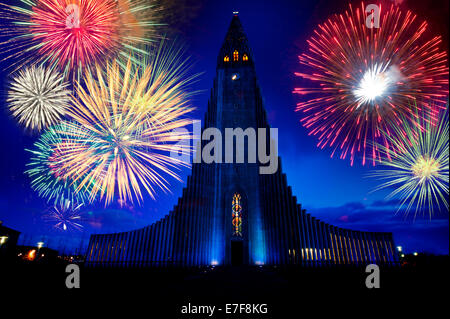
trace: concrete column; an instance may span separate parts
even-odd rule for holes
[[[339,264],[345,264],[345,258],[342,253],[342,247],[340,237],[339,227],[333,226],[334,232],[335,241],[337,254],[338,256]]]
[[[161,267],[165,267],[166,266],[167,254],[168,234],[169,236],[168,229],[168,216],[165,216],[162,220],[162,231],[163,237],[162,235],[163,240],[162,241],[161,260],[160,265]]]
[[[144,251],[143,258],[144,262],[143,264],[147,267],[151,265],[150,259],[151,241],[151,227],[150,225],[146,227],[145,226],[144,245]]]
[[[99,262],[104,263],[106,262],[105,255],[106,257],[107,243],[107,235],[101,235],[102,240],[101,245],[100,255]]]
[[[299,241],[300,239],[299,248],[299,259],[302,266],[306,266],[306,262],[305,249],[307,244],[306,241],[306,236],[304,228],[304,222],[303,217],[302,208],[300,204],[296,204],[296,216],[298,221],[299,233]]]
[[[344,234],[346,239],[346,244],[347,242],[346,248],[348,252],[349,262],[351,264],[355,264],[355,259],[353,247],[352,242],[351,231],[349,230],[345,230]]]
[[[167,257],[166,257],[168,265],[171,266],[173,265],[174,251],[173,245],[175,236],[175,229],[174,214],[175,213],[171,212],[168,217],[169,221],[169,229],[168,227],[169,238],[167,254]]]
[[[96,247],[97,243],[97,237],[96,235],[92,235],[90,239],[88,249],[88,256],[87,258],[88,262],[92,263],[94,262],[94,258],[95,254],[97,251]]]
[[[156,225],[154,224],[152,224],[149,230],[150,232],[150,250],[149,254],[150,258],[150,262],[152,266],[156,266],[156,250],[157,242]]]

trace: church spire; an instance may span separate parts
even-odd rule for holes
[[[249,47],[247,37],[243,29],[242,25],[238,16],[238,12],[233,12],[233,16],[223,44],[218,57],[218,67],[236,66],[246,64],[252,64],[253,60],[250,48]]]

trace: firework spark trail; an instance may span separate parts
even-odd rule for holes
[[[425,212],[427,208],[431,219],[435,208],[441,210],[444,206],[447,213],[449,208],[448,200],[449,192],[449,151],[448,138],[449,134],[448,113],[448,108],[438,121],[434,121],[434,116],[427,114],[421,126],[406,126],[404,130],[406,134],[404,138],[389,136],[389,142],[400,152],[394,152],[392,148],[387,148],[381,145],[379,146],[381,151],[385,156],[382,162],[382,169],[377,170],[369,176],[386,181],[378,187],[374,191],[388,188],[395,188],[388,196],[388,198],[398,197],[401,201],[399,209],[406,205],[405,215],[415,206],[415,217],[419,211]]]
[[[52,202],[56,205],[63,205],[67,200],[72,202],[85,203],[88,201],[87,191],[93,187],[91,183],[84,187],[79,189],[78,184],[69,179],[64,176],[62,166],[60,165],[61,151],[73,146],[78,141],[68,138],[71,134],[71,127],[67,122],[63,122],[51,127],[42,134],[39,139],[35,142],[32,150],[25,149],[32,154],[30,161],[27,165],[28,169],[24,172],[31,178],[31,186],[33,190],[37,192],[40,197],[45,198],[48,202]],[[65,132],[68,134],[61,134]]]
[[[317,86],[308,88],[295,88],[294,93],[312,97],[297,104],[297,111],[303,112],[302,124],[318,139],[318,148],[333,147],[332,158],[337,150],[342,158],[349,156],[352,164],[357,153],[361,154],[363,165],[369,157],[374,165],[380,158],[380,152],[375,145],[381,144],[389,148],[389,136],[394,133],[393,128],[404,125],[404,119],[410,124],[418,123],[420,119],[414,117],[409,106],[415,104],[421,109],[428,109],[430,100],[439,108],[444,108],[448,94],[448,77],[447,54],[439,48],[442,42],[440,37],[426,38],[427,22],[419,23],[417,17],[409,11],[405,13],[393,5],[386,10],[381,7],[380,20],[380,28],[368,28],[365,23],[365,6],[363,2],[356,10],[351,6],[345,14],[336,15],[320,25],[308,41],[309,51],[299,56],[300,63],[306,66],[306,71],[295,75],[316,83]],[[400,130],[398,134],[406,134]]]
[[[140,204],[143,199],[141,187],[153,198],[157,188],[169,191],[165,175],[181,180],[174,170],[190,164],[169,155],[171,151],[186,155],[191,153],[191,146],[180,142],[192,139],[192,135],[186,130],[179,130],[192,122],[183,117],[193,110],[189,105],[190,94],[185,88],[195,77],[179,77],[185,73],[177,64],[166,64],[161,69],[161,63],[149,63],[148,67],[135,67],[130,57],[124,69],[115,61],[107,65],[105,74],[101,68],[97,67],[95,76],[89,72],[84,79],[85,87],[79,87],[76,93],[75,106],[68,114],[74,120],[66,125],[71,128],[61,134],[68,136],[69,142],[62,145],[60,158],[61,170],[67,178],[72,179],[81,189],[94,180],[96,185],[90,190],[92,198],[99,194],[100,199],[104,199],[106,205],[113,201],[117,192],[120,202],[137,200]],[[160,52],[172,52],[163,50],[152,56],[154,60],[170,59]]]
[[[67,199],[63,204],[56,205],[46,214],[42,218],[48,222],[52,223],[54,228],[64,231],[71,231],[73,230],[82,231],[83,227],[81,223],[82,219],[82,215],[80,213],[80,209],[84,204],[75,204]]]
[[[69,85],[60,73],[55,70],[41,66],[38,67],[32,66],[19,71],[17,75],[13,78],[8,94],[7,103],[9,103],[9,109],[18,122],[30,130],[41,131],[41,130],[59,122],[70,106],[70,91],[67,89]]]
[[[125,51],[134,50],[139,51],[138,47],[144,44],[148,44],[156,40],[157,34],[159,11],[153,1],[138,0],[21,0],[23,6],[16,6],[0,4],[0,15],[7,23],[1,30],[8,38],[1,44],[5,45],[2,60],[13,58],[17,61],[11,64],[11,68],[19,69],[27,62],[34,63],[48,61],[59,66],[66,76],[70,74],[76,79],[80,79],[83,70],[97,63],[102,63],[108,58],[115,58]]]

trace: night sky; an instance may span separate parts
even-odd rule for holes
[[[186,43],[188,53],[194,62],[192,73],[203,73],[193,89],[203,90],[192,102],[196,109],[192,117],[198,119],[203,118],[215,74],[217,56],[232,17],[232,11],[240,11],[239,15],[253,51],[258,76],[270,124],[279,130],[279,153],[282,159],[282,168],[299,201],[313,216],[335,225],[356,230],[393,232],[395,242],[408,252],[419,251],[441,254],[449,254],[449,222],[447,213],[437,215],[431,220],[427,217],[405,218],[401,211],[396,215],[396,200],[386,201],[385,197],[389,191],[370,193],[379,183],[367,176],[373,169],[370,165],[362,166],[358,161],[350,167],[350,160],[330,159],[331,149],[320,150],[316,146],[317,141],[299,123],[301,114],[294,111],[296,104],[301,97],[292,93],[293,88],[299,85],[300,81],[293,73],[302,69],[296,57],[307,48],[306,41],[312,33],[317,24],[327,19],[332,14],[346,11],[348,1],[288,1],[284,0],[270,1],[253,0],[239,1],[193,1],[183,0],[169,6],[172,14],[168,19],[174,34]],[[31,147],[38,136],[26,132],[11,118],[5,102],[9,72],[5,71],[0,76],[0,146],[0,218],[6,226],[22,231],[20,243],[31,244],[43,240],[48,246],[69,252],[78,247],[86,245],[90,234],[131,230],[145,226],[159,219],[169,212],[181,194],[183,184],[171,179],[172,194],[159,193],[156,202],[147,197],[142,206],[110,207],[105,209],[102,204],[84,207],[83,212],[85,229],[82,233],[58,232],[40,218],[48,208],[48,204],[30,189],[30,181],[24,173],[30,154],[24,150]],[[404,1],[401,5],[419,14],[419,18],[428,20],[432,33],[442,35],[448,53],[448,1]],[[182,172],[183,181],[191,171],[187,169]],[[0,66],[3,71],[8,63],[2,62]],[[8,0],[1,2],[11,3],[15,1]]]

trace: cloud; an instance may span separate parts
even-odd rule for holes
[[[373,202],[368,206],[373,207],[380,207],[378,208],[387,207],[399,207],[397,206],[401,204],[401,201],[398,199],[392,199],[388,200],[377,200]]]

